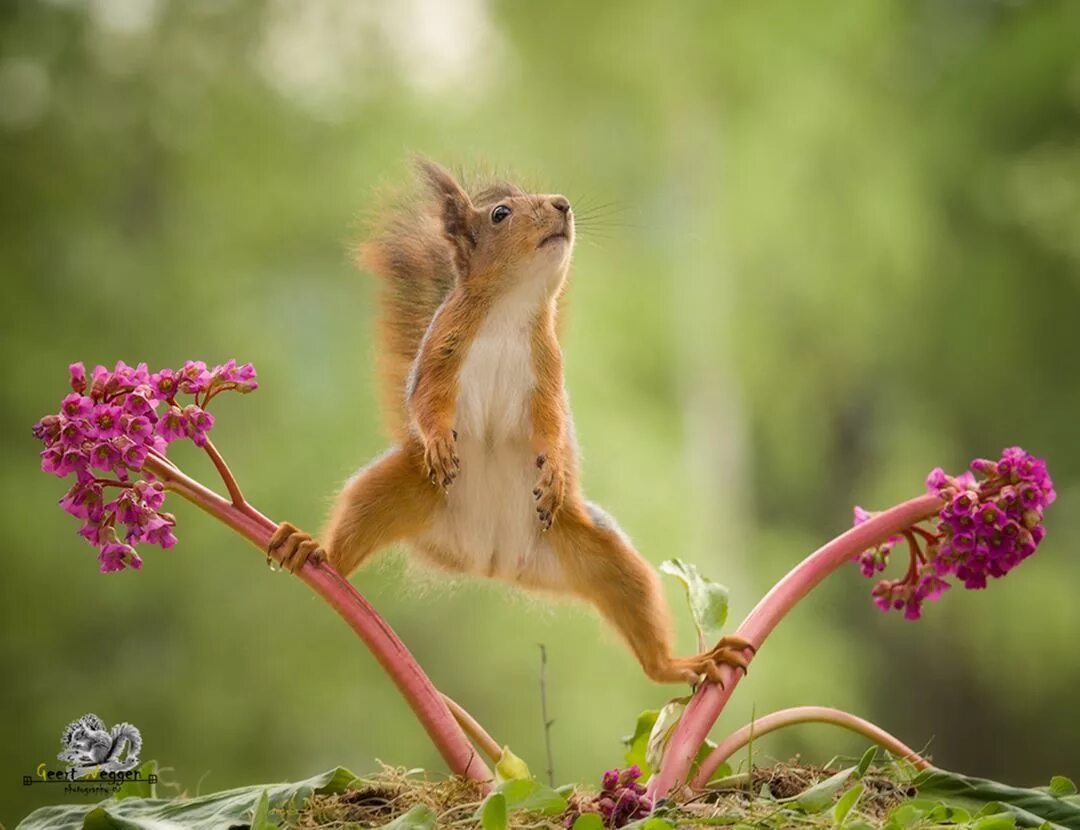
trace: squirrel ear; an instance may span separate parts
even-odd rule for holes
[[[469,256],[476,245],[476,236],[470,222],[471,215],[474,209],[470,198],[448,171],[439,165],[427,159],[421,158],[417,162],[418,168],[427,186],[440,199],[445,236],[454,248],[455,263],[463,275],[468,269]]]

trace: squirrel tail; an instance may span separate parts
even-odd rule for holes
[[[409,420],[405,400],[407,379],[425,333],[438,308],[452,289],[456,280],[451,248],[445,237],[438,202],[424,189],[384,211],[373,224],[368,239],[358,247],[357,260],[362,268],[378,277],[379,315],[376,330],[379,383],[385,419],[394,440],[403,440],[407,433]]]

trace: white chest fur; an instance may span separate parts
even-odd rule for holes
[[[436,518],[427,537],[434,546],[453,555],[467,572],[556,588],[562,582],[554,554],[540,530],[532,494],[538,474],[531,445],[531,403],[535,382],[531,342],[537,304],[521,297],[505,297],[490,312],[470,346],[459,375],[455,425],[460,471],[447,496],[446,506]]]

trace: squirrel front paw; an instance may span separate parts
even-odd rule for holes
[[[295,574],[309,561],[318,564],[326,559],[326,554],[315,540],[308,534],[301,531],[289,522],[282,522],[276,529],[267,546],[267,564],[276,559],[284,570]]]
[[[536,459],[537,467],[541,470],[536,486],[533,491],[533,495],[536,502],[536,512],[543,531],[549,530],[559,509],[563,503],[565,484],[564,475],[560,465],[542,452]]]
[[[456,453],[456,432],[451,430],[445,433],[435,434],[424,438],[425,454],[425,465],[429,480],[437,487],[448,488],[453,482],[460,468],[460,461]]]

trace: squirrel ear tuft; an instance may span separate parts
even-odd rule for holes
[[[417,158],[417,167],[426,185],[441,202],[441,214],[446,238],[454,248],[455,262],[461,274],[467,273],[469,256],[476,245],[476,239],[470,220],[474,209],[470,197],[447,170],[439,165],[425,158]]]

